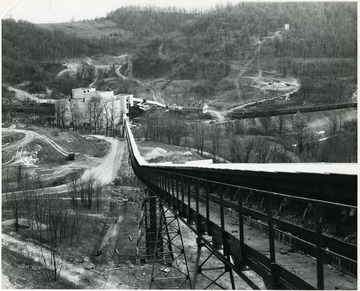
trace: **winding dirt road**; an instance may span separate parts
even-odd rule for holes
[[[15,88],[11,86],[8,86],[7,89],[15,94],[16,97],[14,98],[16,99],[24,101],[28,100],[37,102],[38,103],[54,103],[57,101],[53,99],[51,99],[39,98],[23,90]]]
[[[99,158],[90,157],[89,163],[82,161],[75,161],[68,166],[71,167],[88,167],[80,179],[85,180],[90,177],[94,178],[99,184],[103,185],[111,183],[117,176],[125,151],[125,141],[116,139],[111,137],[107,137],[98,135],[91,135],[97,138],[102,139],[110,143],[110,148],[106,156]],[[62,154],[63,149],[53,141],[39,134],[32,131],[22,130],[16,130],[14,131],[26,133],[26,137],[13,145],[13,147],[24,146],[36,137],[40,138],[46,141],[58,151]],[[39,194],[60,193],[68,191],[69,184],[64,184],[59,186],[33,190],[34,191]],[[7,194],[2,193],[3,197]],[[12,193],[18,192],[16,191]]]
[[[108,184],[112,182],[117,176],[117,172],[120,167],[121,163],[124,153],[125,142],[109,137],[102,136],[98,135],[91,135],[97,138],[105,140],[111,144],[110,149],[107,155],[103,159],[99,165],[90,169],[86,170],[81,179],[85,179],[91,176],[96,179],[99,183],[103,184]]]
[[[165,102],[163,98],[161,97],[161,93],[156,90],[154,90],[152,84],[148,82],[134,78],[128,77],[129,76],[125,76],[121,73],[121,69],[122,65],[121,65],[117,67],[115,71],[117,75],[125,80],[130,80],[134,81],[140,85],[149,89],[152,95],[153,100],[157,102],[165,104]]]
[[[67,156],[68,152],[66,151],[60,146],[52,140],[51,140],[47,137],[44,135],[37,133],[33,131],[19,129],[15,129],[13,125],[7,129],[2,129],[3,133],[21,133],[26,134],[24,138],[12,144],[7,145],[2,147],[9,151],[10,150],[14,150],[15,148],[18,150],[23,148],[29,143],[36,138],[40,139],[47,142],[48,143],[57,151],[63,156]],[[16,161],[16,155],[15,155],[8,161],[2,164],[4,166]]]

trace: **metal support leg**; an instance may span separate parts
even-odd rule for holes
[[[177,215],[163,205],[162,201],[159,201],[159,214],[157,238],[153,258],[153,265],[150,285],[150,289],[154,288],[159,289],[179,289],[183,288],[188,289],[192,286],[190,278],[184,246],[181,234],[180,224]],[[183,271],[184,267],[185,263],[185,271]]]
[[[321,205],[320,203],[316,206],[315,211],[316,237],[316,255],[317,275],[317,289],[322,290],[324,290],[324,274],[323,263],[323,259],[322,244],[323,246],[322,239],[322,224],[321,209]]]
[[[205,244],[201,241],[201,237],[198,237],[197,240],[198,249],[195,264],[193,283],[192,285],[194,289],[198,287],[198,288],[203,289],[213,289],[214,287],[217,289],[235,289],[235,283],[232,271],[232,269],[228,267],[219,260],[216,256],[212,249]],[[227,273],[229,273],[230,279],[230,286],[223,286],[219,279],[223,277]],[[206,280],[198,280],[200,275]],[[207,274],[207,271],[211,271],[211,275]],[[214,265],[219,262],[221,264]],[[200,287],[196,285],[201,284]]]
[[[271,272],[272,281],[271,284],[273,289],[277,289],[278,287],[279,282],[279,278],[277,269],[275,253],[275,246],[274,241],[275,239],[273,225],[272,204],[271,198],[268,194],[266,197],[266,205],[268,217],[268,225],[269,245],[270,252]]]

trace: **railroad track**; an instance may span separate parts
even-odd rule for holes
[[[229,114],[231,118],[236,119],[242,119],[251,118],[264,117],[284,115],[295,114],[298,112],[305,113],[312,112],[325,111],[341,109],[347,109],[345,108],[353,109],[357,108],[357,102],[351,102],[353,103],[335,104],[325,105],[321,105],[309,107],[302,107],[286,109],[272,110],[261,110],[245,111],[241,112],[240,110],[233,112]],[[255,102],[253,106],[257,105]]]

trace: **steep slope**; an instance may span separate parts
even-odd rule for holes
[[[352,3],[284,3],[242,3],[234,6],[229,5],[195,17],[181,26],[179,30],[158,36],[151,37],[136,50],[132,58],[132,72],[136,78],[163,78],[173,81],[164,85],[164,94],[169,93],[171,102],[178,99],[194,97],[198,101],[205,100],[215,107],[222,109],[225,103],[229,108],[239,104],[250,104],[260,100],[274,100],[279,97],[290,99],[289,105],[307,103],[347,102],[356,89],[356,5]],[[193,80],[194,83],[183,90],[181,94],[173,94],[167,89],[181,80]],[[283,85],[284,89],[278,90],[277,82]],[[285,31],[284,24],[289,25]]]

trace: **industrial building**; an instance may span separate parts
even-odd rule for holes
[[[68,127],[74,127],[72,114],[74,114],[74,110],[76,110],[77,118],[77,123],[86,127],[92,126],[89,123],[89,103],[94,102],[98,102],[97,108],[105,117],[107,108],[112,115],[113,115],[114,123],[119,124],[125,115],[129,113],[129,108],[133,106],[134,102],[132,94],[114,94],[114,91],[99,91],[95,88],[81,87],[72,89],[71,98],[67,100],[63,100],[59,102],[65,102],[64,107],[66,108],[65,117],[65,125]],[[76,104],[76,106],[70,104]]]

